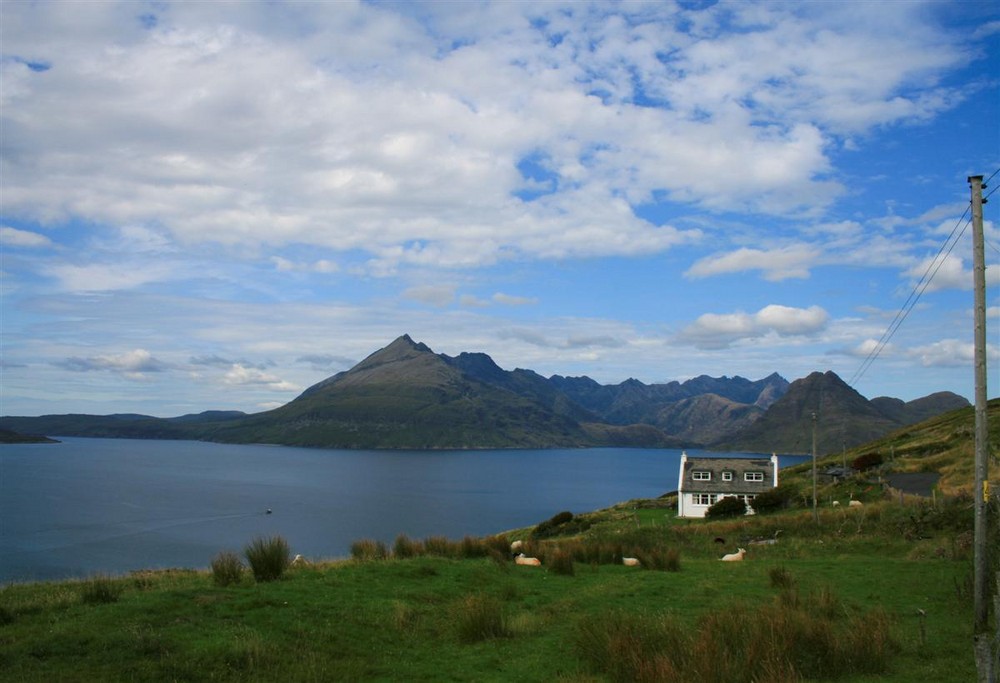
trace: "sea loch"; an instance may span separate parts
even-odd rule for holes
[[[585,512],[634,498],[654,497],[676,489],[680,450],[647,449],[576,449],[472,451],[356,451],[217,444],[204,442],[66,438],[60,444],[0,446],[0,581],[35,581],[165,567],[207,567],[214,554],[226,549],[238,551],[256,536],[281,534],[294,552],[313,558],[347,557],[352,540],[371,538],[391,543],[399,533],[412,537],[482,535],[535,524],[563,510]],[[781,458],[781,466],[801,461],[800,457]]]

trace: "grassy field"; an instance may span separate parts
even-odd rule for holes
[[[929,504],[888,502],[823,510],[819,525],[805,509],[718,522],[677,520],[669,500],[636,501],[575,518],[543,539],[531,538],[529,529],[486,540],[399,539],[387,559],[322,562],[291,568],[277,581],[256,582],[248,570],[235,585],[218,586],[208,571],[141,572],[122,577],[93,577],[85,581],[10,585],[0,590],[0,679],[12,681],[247,681],[391,680],[396,681],[606,681],[610,680],[789,681],[800,680],[965,682],[976,679],[971,642],[971,510],[960,498]],[[518,567],[500,550],[513,538],[525,538],[527,552],[543,559],[543,567]],[[749,549],[746,562],[725,564],[717,558],[739,546]],[[644,568],[623,567],[621,554],[643,557]]]

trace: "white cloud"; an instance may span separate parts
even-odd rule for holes
[[[533,297],[526,297],[510,295],[501,292],[493,293],[492,300],[497,303],[508,306],[520,306],[533,305],[538,303],[538,299]]]
[[[742,272],[750,270],[761,270],[766,281],[781,281],[791,278],[809,278],[809,268],[816,263],[820,252],[806,245],[791,245],[791,246],[767,250],[742,248],[732,252],[707,256],[697,261],[685,272],[685,276],[691,278],[701,278],[724,274]]]
[[[301,391],[300,387],[293,383],[286,381],[275,375],[256,368],[249,368],[239,364],[233,364],[223,377],[223,384],[240,386],[245,385],[256,385],[272,391],[289,392]]]
[[[974,344],[954,339],[945,339],[925,345],[912,348],[907,351],[908,355],[918,360],[923,367],[972,367],[975,356]],[[986,350],[987,359],[991,364],[1000,360],[1000,347],[988,343]]]
[[[829,319],[829,314],[820,306],[812,306],[806,309],[775,305],[769,305],[754,313],[739,312],[727,314],[716,314],[710,313],[699,316],[695,322],[683,329],[678,336],[681,341],[691,343],[700,348],[710,349],[725,348],[738,341],[755,339],[773,334],[779,338],[812,335],[824,329]]]
[[[468,267],[516,257],[545,258],[642,254],[666,250],[699,234],[641,221],[633,208],[656,192],[711,209],[748,209],[759,212],[820,211],[845,189],[826,175],[831,168],[827,150],[836,134],[867,132],[876,126],[925,118],[957,99],[935,83],[935,75],[969,58],[949,36],[932,30],[908,7],[882,8],[872,24],[830,8],[723,4],[698,12],[640,6],[480,5],[388,9],[367,4],[307,5],[172,5],[156,8],[155,27],[142,27],[130,2],[89,5],[5,3],[5,50],[52,64],[44,73],[33,72],[22,59],[5,61],[4,121],[10,139],[19,141],[5,180],[5,203],[12,213],[49,221],[81,220],[139,225],[155,222],[183,244],[219,243],[237,251],[299,243],[335,251],[368,250],[373,272],[392,273],[398,264]],[[539,182],[523,177],[516,164],[533,154],[545,159],[552,193],[524,202],[516,193]],[[811,259],[790,253],[787,267],[764,270],[774,280],[805,276]],[[327,273],[334,260],[316,260],[311,267]],[[637,106],[643,96],[664,107]],[[746,28],[723,34],[725,24]]]
[[[927,257],[906,271],[905,275],[911,278],[915,287],[920,282],[927,283],[922,291],[931,292],[951,289],[970,290],[973,286],[973,274],[971,269],[966,269],[962,258],[953,254],[948,254],[940,258],[936,257]],[[1000,264],[986,264],[984,276],[987,286],[995,286],[1000,283]]]
[[[146,379],[146,373],[158,373],[170,368],[171,366],[153,357],[151,353],[144,349],[136,349],[128,352],[87,357],[71,357],[59,362],[58,365],[66,369],[79,372],[98,371],[108,371],[120,374],[128,379],[137,380]]]
[[[52,246],[52,241],[46,236],[35,232],[22,230],[5,226],[0,226],[0,244],[10,247],[39,248],[44,248]]]
[[[455,287],[448,285],[424,285],[409,288],[402,293],[405,298],[429,305],[439,307],[444,307],[450,305],[455,299]]]

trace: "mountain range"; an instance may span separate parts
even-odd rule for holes
[[[528,369],[503,370],[485,353],[463,353],[455,357],[439,354],[405,334],[346,371],[320,381],[283,406],[266,412],[213,411],[165,419],[129,413],[108,416],[62,415],[0,418],[0,428],[23,434],[134,438],[194,439],[238,443],[265,443],[338,448],[457,449],[621,446],[692,447],[759,452],[806,453],[811,451],[814,412],[818,452],[825,453],[863,443],[899,428],[969,404],[966,399],[946,391],[908,402],[886,397],[867,400],[832,372],[816,373],[790,383],[776,373],[755,382],[741,377],[697,377],[686,381],[647,385],[633,378],[616,385],[602,385],[587,377],[542,376]]]

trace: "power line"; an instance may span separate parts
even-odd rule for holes
[[[921,296],[942,266],[970,224],[971,220],[965,220],[971,208],[967,206],[966,210],[958,220],[942,246],[934,257],[898,312],[883,333],[880,339],[866,357],[847,384],[852,387],[860,380],[884,349],[892,337],[915,306]],[[964,220],[965,224],[956,236],[959,227]],[[1000,171],[998,168],[994,175]]]

